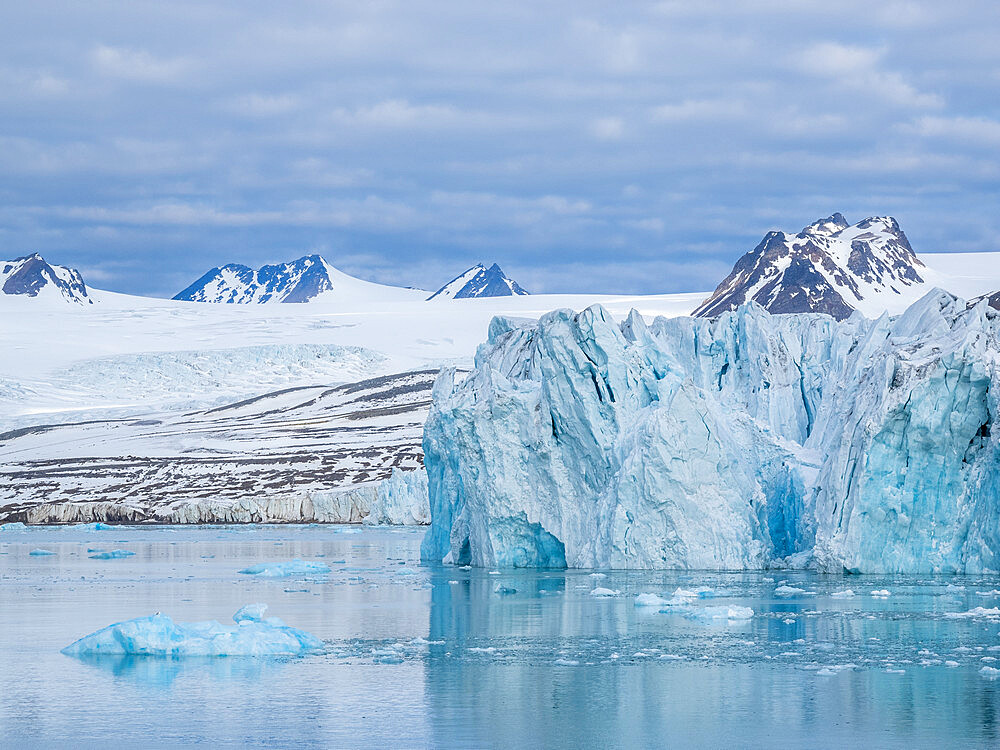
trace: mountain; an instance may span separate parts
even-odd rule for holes
[[[8,295],[19,295],[52,299],[57,299],[84,304],[93,304],[81,274],[77,270],[47,263],[39,253],[30,255],[7,261],[0,261],[0,293]]]
[[[530,294],[514,281],[506,276],[496,263],[487,269],[482,263],[470,268],[435,292],[429,299],[441,298],[450,299],[509,296]]]
[[[824,312],[839,320],[845,319],[856,309],[866,312],[884,309],[893,295],[904,295],[910,302],[925,291],[924,265],[917,257],[896,220],[891,217],[871,217],[851,226],[839,212],[808,226],[794,236],[778,231],[769,232],[757,246],[738,260],[732,272],[692,314],[699,317],[713,317],[753,300],[772,313]]]
[[[394,299],[407,300],[421,297],[427,293],[422,290],[405,289],[372,283],[345,274],[318,255],[309,255],[287,263],[268,265],[255,269],[239,264],[229,264],[212,269],[172,299],[201,302],[246,304],[265,303],[302,303],[316,300],[329,301],[372,301],[381,302]]]

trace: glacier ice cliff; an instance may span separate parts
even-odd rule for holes
[[[179,524],[304,523],[428,524],[430,519],[426,474],[422,468],[408,471],[393,468],[391,476],[384,480],[359,483],[331,489],[276,495],[249,494],[238,498],[210,498],[177,501],[163,506],[141,507],[118,501],[64,501],[39,503],[22,510],[19,514],[30,524],[71,524],[88,522]],[[0,531],[9,526],[15,529],[18,522],[0,525]]]
[[[999,314],[982,302],[973,306],[935,289],[898,317],[869,320],[856,313],[842,323],[822,314],[771,315],[753,302],[711,319],[658,319],[648,326],[635,311],[619,325],[599,305],[577,313],[560,309],[531,322],[496,318],[471,374],[458,385],[447,371],[437,380],[424,437],[432,521],[421,550],[424,559],[487,566],[746,569],[808,564],[836,572],[983,572],[1000,570],[1000,494],[995,419]]]
[[[277,618],[264,618],[265,604],[246,605],[232,617],[237,626],[226,626],[214,621],[186,623],[173,621],[170,617],[159,613],[113,624],[84,637],[62,650],[64,654],[80,657],[116,654],[169,657],[208,656],[299,656],[320,652],[324,646],[321,641],[309,633],[289,626]]]

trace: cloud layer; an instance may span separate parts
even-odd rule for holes
[[[766,0],[605,4],[581,2],[470,4],[418,1],[262,3],[233,2],[23,3],[5,11],[0,36],[0,258],[40,250],[54,261],[90,269],[98,286],[136,293],[171,295],[213,265],[234,261],[259,264],[319,251],[345,270],[375,280],[434,288],[471,263],[496,261],[532,291],[669,292],[713,288],[732,262],[770,228],[793,229],[838,210],[854,220],[876,213],[897,215],[917,250],[999,250],[1000,120],[1000,6],[992,2],[828,2]]]

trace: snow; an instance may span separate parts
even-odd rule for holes
[[[244,606],[233,616],[237,626],[226,626],[214,621],[185,623],[173,621],[169,616],[157,614],[116,623],[84,637],[61,651],[70,656],[131,655],[170,657],[274,656],[301,656],[322,651],[323,643],[309,633],[286,625],[278,618],[262,618],[266,605],[257,604]]]
[[[319,574],[331,572],[327,563],[316,561],[306,561],[298,559],[287,561],[262,563],[254,565],[239,571],[241,573],[265,578],[270,577],[281,577],[297,575]]]
[[[1000,314],[981,303],[972,307],[942,291],[932,291],[895,319],[868,320],[857,314],[841,324],[817,314],[772,316],[754,303],[712,319],[658,319],[649,325],[636,313],[620,323],[599,305],[578,313],[560,309],[533,321],[497,318],[469,376],[457,384],[446,372],[437,382],[424,434],[424,463],[428,474],[432,521],[421,552],[426,559],[484,566],[531,567],[749,569],[795,562],[833,572],[890,573],[990,573],[1000,570],[1000,487],[994,481],[1000,450],[994,394],[1000,390]]]

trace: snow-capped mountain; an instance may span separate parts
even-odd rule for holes
[[[265,303],[301,303],[317,300],[330,301],[348,298],[381,302],[389,298],[409,299],[422,296],[427,292],[371,283],[345,274],[318,255],[309,255],[288,263],[267,265],[256,270],[240,264],[228,264],[212,269],[172,299],[201,302],[246,304]]]
[[[438,298],[451,299],[508,296],[530,294],[505,275],[497,263],[488,268],[481,264],[477,264],[449,282],[427,299],[434,299]]]
[[[88,304],[92,304],[87,288],[79,271],[66,267],[48,264],[39,253],[6,261],[0,261],[0,293],[8,295],[19,295]]]
[[[753,299],[772,313],[825,312],[839,320],[846,319],[856,308],[866,313],[882,311],[896,295],[912,301],[925,291],[925,267],[915,254],[897,221],[891,217],[871,217],[851,226],[839,212],[808,226],[794,236],[778,231],[769,232],[757,246],[738,260],[732,272],[693,313],[700,317],[713,317]]]

